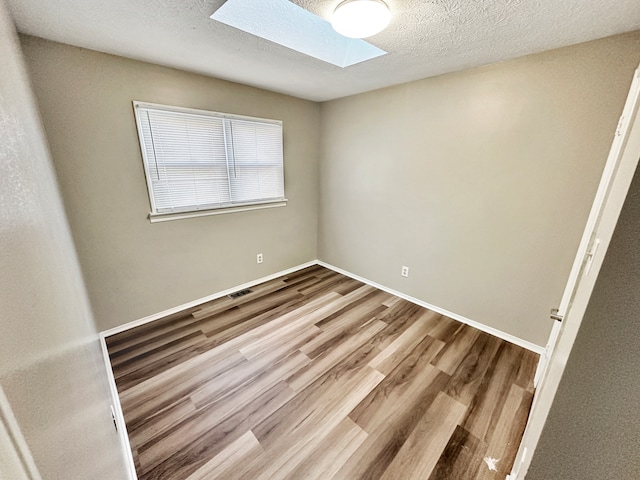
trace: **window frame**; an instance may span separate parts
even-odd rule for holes
[[[283,198],[233,203],[229,204],[209,205],[205,208],[187,207],[183,209],[177,208],[170,212],[158,211],[155,200],[149,162],[156,160],[148,158],[143,135],[143,129],[139,113],[141,108],[145,108],[171,112],[206,116],[224,119],[236,120],[277,125],[283,130],[283,122],[278,120],[219,112],[139,101],[132,102],[137,130],[137,135],[143,163],[146,184],[151,210],[148,217],[152,223],[211,215],[225,214],[246,211],[277,207],[286,206],[288,201],[284,189],[284,138],[282,142],[283,151],[282,164]]]

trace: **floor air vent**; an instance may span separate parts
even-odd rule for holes
[[[252,292],[253,291],[249,289],[245,289],[229,294],[228,297],[232,299],[234,299],[243,296]]]

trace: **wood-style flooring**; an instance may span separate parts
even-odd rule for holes
[[[107,343],[139,479],[223,479],[295,479],[504,480],[511,468],[531,405],[536,354],[320,266],[313,266],[252,288],[252,292],[236,299],[225,297],[107,338]]]

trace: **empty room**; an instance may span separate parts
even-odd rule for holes
[[[591,480],[640,478],[640,416],[634,407],[640,394],[640,248],[640,5],[636,0],[599,1],[217,0],[180,1],[0,0],[0,315],[0,480],[378,479],[393,480]]]

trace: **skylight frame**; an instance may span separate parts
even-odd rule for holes
[[[341,68],[345,68],[388,54],[385,51],[361,39],[348,38],[337,33],[328,21],[287,0],[227,0],[210,18],[235,28]]]

